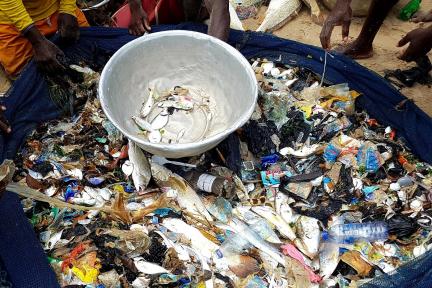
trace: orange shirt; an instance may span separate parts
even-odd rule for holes
[[[77,7],[76,4],[76,0],[0,0],[0,24],[13,24],[20,32],[30,25],[40,20],[48,18],[56,12],[70,14],[75,16]]]

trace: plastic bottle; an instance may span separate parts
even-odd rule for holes
[[[420,8],[421,0],[411,0],[407,5],[402,8],[400,12],[399,17],[401,20],[408,21]]]
[[[205,192],[212,193],[216,195],[221,196],[228,198],[232,198],[234,195],[234,188],[235,186],[233,182],[225,178],[204,173],[200,173],[195,171],[192,171],[185,174],[184,177],[194,189],[198,189]]]
[[[244,250],[252,247],[253,245],[247,240],[243,238],[244,237],[238,234],[234,234],[234,235],[226,239],[222,244],[218,250],[216,250],[216,254],[218,258],[228,257],[234,255],[240,255]]]
[[[371,242],[375,241],[386,240],[388,237],[388,227],[386,223],[377,221],[379,222],[359,223],[353,223],[336,225],[331,227],[328,232],[323,234],[323,237],[327,237],[328,233],[328,239],[329,239],[337,243],[344,244],[351,244],[358,240],[363,240]]]

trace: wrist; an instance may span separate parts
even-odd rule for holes
[[[32,46],[36,47],[39,46],[44,43],[45,40],[46,42],[46,39],[39,31],[35,26],[32,25],[23,30],[23,34],[25,38],[27,38],[32,45]]]
[[[141,1],[137,0],[129,0],[129,5],[130,11],[132,16],[139,16],[143,10],[141,3]]]

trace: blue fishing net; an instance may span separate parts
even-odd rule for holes
[[[381,275],[375,278],[369,282],[361,286],[361,288],[403,288],[407,287],[414,288],[421,288],[432,287],[432,253],[429,252],[418,258],[404,265],[395,271],[394,273]]]

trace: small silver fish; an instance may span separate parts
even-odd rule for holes
[[[141,130],[149,131],[149,132],[153,131],[151,124],[149,123],[145,120],[141,118],[136,116],[132,116],[132,119]]]
[[[159,187],[170,187],[177,191],[177,201],[180,207],[188,211],[192,214],[197,218],[202,219],[209,222],[213,221],[212,217],[206,209],[201,199],[188,183],[181,177],[163,166],[162,166],[153,162],[151,164],[151,170],[153,178]]]
[[[266,206],[256,206],[252,207],[252,209],[255,213],[266,219],[276,227],[276,228],[282,236],[288,239],[293,240],[297,237],[296,236],[294,232],[288,223],[270,207]]]
[[[267,241],[271,243],[278,244],[282,243],[278,236],[273,230],[271,224],[265,219],[250,211],[250,207],[245,207],[238,205],[233,211],[234,214],[249,225],[251,228],[253,230],[260,235],[260,237]]]
[[[153,89],[149,89],[149,95],[145,103],[144,102],[140,112],[140,117],[144,118],[148,116],[151,111],[152,108],[154,104],[154,100],[153,95],[154,95],[154,91]]]
[[[297,247],[300,251],[311,259],[315,258],[318,253],[320,241],[320,230],[319,225],[317,219],[305,216],[300,216],[296,222],[296,229],[298,238],[293,241]]]
[[[339,262],[339,249],[338,245],[334,243],[324,242],[321,246],[319,256],[320,272],[320,276],[324,279],[330,277],[336,268]]]
[[[129,141],[128,150],[129,160],[133,166],[132,179],[136,190],[141,191],[145,190],[151,178],[151,170],[149,162],[147,158],[144,153],[138,145],[131,141]]]
[[[294,214],[291,208],[288,203],[289,198],[288,197],[288,196],[280,192],[278,192],[275,198],[275,210],[277,214],[281,216],[283,220],[289,224],[294,222],[295,220]]]
[[[230,227],[236,232],[253,245],[257,248],[270,256],[274,259],[280,264],[284,266],[286,265],[283,255],[276,249],[266,242],[255,232],[245,223],[237,218],[234,217],[230,223]]]
[[[206,238],[198,229],[186,223],[180,219],[176,218],[165,218],[161,224],[170,231],[184,235],[191,243],[192,249],[199,251],[202,255],[208,259],[211,259],[212,256],[219,247],[219,246],[214,243]]]

